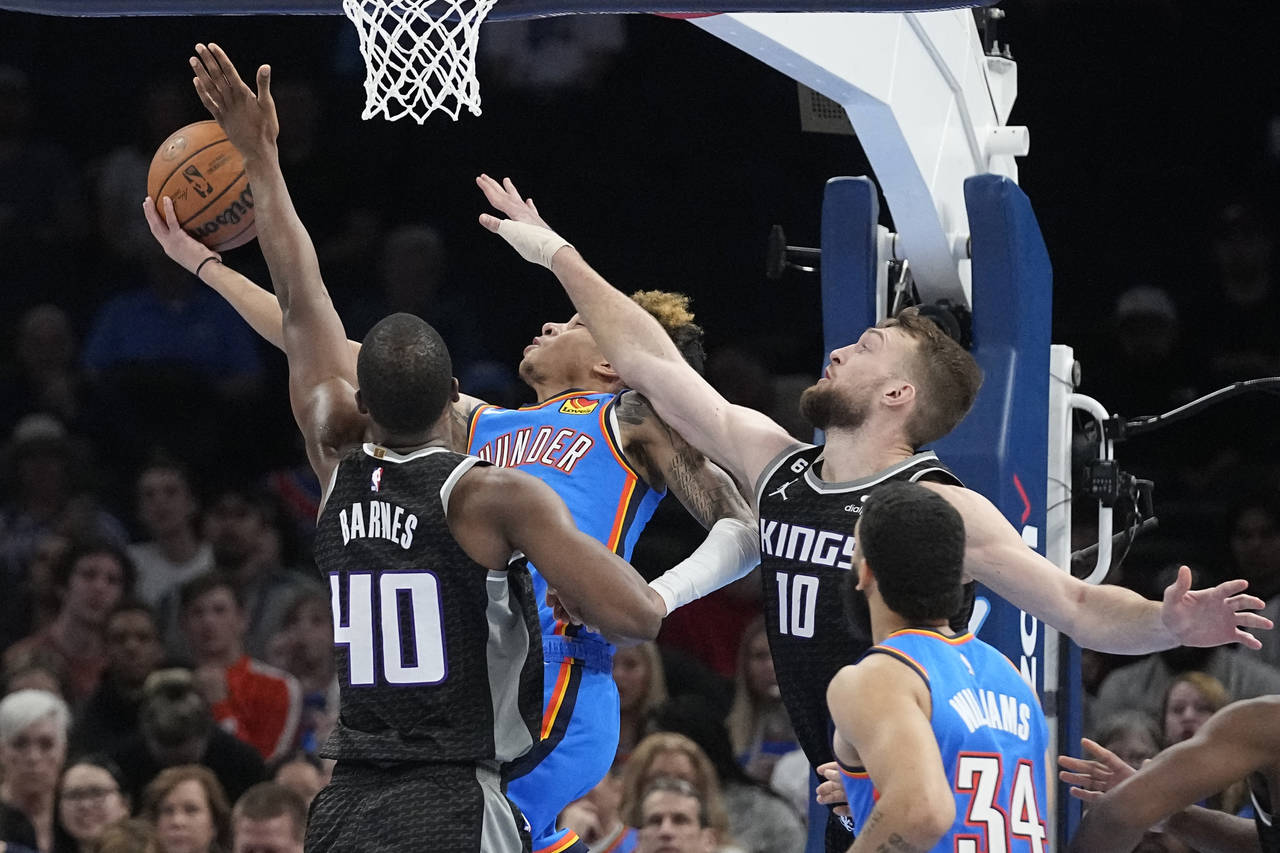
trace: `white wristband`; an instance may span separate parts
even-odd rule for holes
[[[714,523],[703,543],[688,557],[649,584],[664,600],[668,613],[747,575],[760,561],[759,538],[755,527],[739,519],[725,518]]]
[[[539,264],[549,269],[555,253],[560,249],[571,245],[556,233],[546,228],[508,219],[500,222],[497,233],[509,243],[526,261]]]

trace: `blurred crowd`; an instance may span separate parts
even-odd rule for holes
[[[329,591],[316,574],[309,550],[319,495],[288,411],[282,356],[262,344],[219,298],[161,255],[139,210],[151,151],[172,129],[202,117],[184,79],[153,75],[131,95],[131,129],[102,147],[42,118],[51,89],[0,56],[0,304],[5,352],[0,367],[0,836],[9,851],[229,851],[253,837],[263,850],[300,850],[307,805],[332,769],[318,754],[336,714]],[[753,576],[673,614],[657,643],[621,650],[613,663],[621,700],[622,736],[614,771],[561,817],[596,850],[630,849],[639,828],[672,829],[639,794],[660,776],[684,781],[669,796],[696,800],[715,850],[756,852],[802,850],[813,779],[782,707],[758,608],[759,580]],[[355,156],[357,134],[330,131],[323,81],[279,76],[283,164],[351,338],[391,311],[416,312],[442,330],[465,392],[502,406],[528,401],[508,356],[544,316],[494,308],[520,291],[479,287],[493,262],[460,257],[453,225],[402,214],[414,206],[400,198],[380,209],[399,169],[428,174],[436,165]],[[1207,224],[1201,242],[1184,248],[1187,275],[1144,279],[1125,269],[1085,322],[1068,320],[1056,337],[1076,345],[1085,392],[1125,415],[1159,414],[1233,381],[1280,374],[1278,226],[1263,184],[1191,211]],[[1280,458],[1271,397],[1226,402],[1194,420],[1119,447],[1122,468],[1154,482],[1159,530],[1137,540],[1110,578],[1157,598],[1180,561],[1192,565],[1200,586],[1239,576],[1280,615]],[[1259,654],[1235,649],[1179,649],[1138,659],[1086,654],[1087,733],[1135,765],[1187,737],[1228,701],[1280,691],[1280,641],[1273,634]],[[587,126],[626,57],[627,32],[617,21],[567,19],[507,26],[488,49],[493,100],[527,98],[570,127]],[[709,324],[708,377],[731,401],[760,409],[805,439],[795,402],[821,356],[813,329],[815,295],[793,280],[791,302],[760,302],[746,284],[741,314],[767,314],[763,328]],[[668,500],[647,529],[634,558],[650,578],[691,552],[703,532]],[[261,282],[268,276],[248,248],[227,259]],[[1244,814],[1248,798],[1232,787],[1208,805]],[[1088,542],[1090,507],[1076,507],[1080,544]],[[1178,850],[1173,839],[1151,838],[1144,849]],[[327,74],[358,74],[335,59]],[[654,161],[675,150],[655,142]]]

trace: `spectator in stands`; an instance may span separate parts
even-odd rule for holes
[[[86,701],[96,688],[107,663],[105,648],[105,625],[108,615],[121,599],[130,593],[134,579],[134,567],[125,552],[113,542],[102,540],[76,542],[54,567],[54,586],[62,600],[58,614],[47,628],[11,646],[5,654],[5,663],[9,664],[38,649],[57,656],[63,662],[72,703],[78,704]]]
[[[725,726],[705,699],[694,695],[685,695],[670,700],[653,712],[651,723],[652,730],[679,733],[696,743],[713,768],[729,819],[729,825],[737,844],[750,853],[800,853],[805,845],[803,823],[789,803],[763,783],[748,776],[735,758]]]
[[[272,781],[292,790],[300,796],[308,808],[313,799],[330,780],[334,763],[332,759],[322,759],[311,753],[299,751],[275,764],[272,774]]]
[[[137,818],[118,822],[105,828],[97,843],[94,853],[159,853],[155,840],[155,831],[153,825],[145,819]]]
[[[1164,696],[1161,719],[1163,724],[1163,744],[1167,747],[1191,738],[1213,714],[1230,703],[1231,698],[1221,682],[1204,672],[1190,671],[1179,674],[1174,678]]]
[[[230,809],[225,791],[209,768],[197,765],[184,765],[165,769],[148,784],[144,793],[142,813],[155,825],[158,853],[227,853],[230,849]]]
[[[23,416],[35,413],[52,415],[64,424],[75,424],[80,411],[79,390],[80,379],[75,360],[75,342],[69,318],[63,308],[45,302],[25,312],[19,320],[15,344],[15,363],[0,374],[0,432],[7,434]]]
[[[144,686],[144,700],[139,715],[139,733],[111,751],[110,756],[125,774],[126,790],[133,802],[139,802],[145,786],[165,768],[187,764],[200,764],[212,770],[225,791],[232,796],[238,796],[254,784],[266,779],[266,770],[261,758],[253,748],[216,726],[207,703],[197,690],[191,672],[180,669],[154,671]]]
[[[66,682],[62,658],[44,649],[33,649],[30,653],[19,656],[4,667],[4,695],[26,689],[43,690],[67,700]]]
[[[101,510],[81,483],[92,469],[84,445],[70,436],[62,422],[47,414],[35,414],[24,417],[15,427],[4,455],[4,501],[0,506],[0,588],[17,592],[13,599],[5,595],[5,621],[0,624],[0,645],[5,645],[42,627],[34,618],[34,604],[42,603],[30,573],[37,549],[51,534],[112,541],[123,547],[127,539],[124,527],[111,515]]]
[[[58,779],[65,761],[70,713],[66,703],[52,694],[38,690],[22,690],[0,699],[0,840],[23,845],[47,853],[52,850],[54,831],[54,797]]]
[[[620,714],[620,732],[615,766],[626,761],[631,751],[645,734],[649,713],[667,700],[668,696],[662,659],[657,644],[651,641],[620,649],[615,652],[612,673],[619,694]]]
[[[1092,740],[1114,753],[1133,769],[1139,769],[1145,761],[1155,756],[1160,750],[1162,737],[1154,719],[1139,711],[1122,711],[1102,720],[1092,732]]]
[[[296,678],[302,690],[302,706],[299,740],[302,751],[314,754],[326,740],[337,718],[339,695],[333,650],[332,613],[329,590],[320,584],[306,583],[285,612],[281,629],[272,642],[268,662]]]
[[[1230,576],[1243,578],[1249,581],[1249,592],[1267,601],[1267,605],[1261,614],[1275,621],[1280,621],[1280,494],[1273,489],[1245,495],[1235,502],[1227,512],[1228,545],[1231,561]],[[1280,638],[1275,630],[1258,633],[1263,648],[1257,653],[1260,659],[1273,666],[1280,666]]]
[[[214,567],[213,548],[199,534],[197,527],[199,508],[189,472],[176,459],[160,457],[150,462],[139,472],[136,483],[138,518],[149,540],[129,545],[129,552],[138,569],[137,597],[151,606],[157,606],[166,594],[188,580]]]
[[[301,691],[296,679],[287,673],[251,657],[245,651],[247,619],[240,590],[230,577],[211,571],[182,585],[180,598],[182,627],[192,652],[197,685],[206,698],[219,725],[255,748],[266,761],[289,753],[296,745],[301,711]]]
[[[628,853],[636,848],[637,840],[637,830],[624,824],[620,811],[622,793],[621,770],[616,766],[589,792],[566,807],[559,817],[559,827],[573,830],[589,849],[605,851],[609,853]]]
[[[146,604],[131,598],[118,604],[106,620],[105,649],[108,663],[98,688],[77,716],[72,738],[73,745],[80,750],[106,751],[112,748],[136,733],[146,680],[162,663],[164,653],[153,614]]]
[[[716,848],[715,832],[710,824],[705,795],[686,780],[669,777],[658,777],[649,783],[640,797],[637,853],[709,853]]]
[[[233,853],[302,853],[307,820],[307,805],[297,793],[289,788],[272,782],[263,782],[251,788],[237,800],[232,812]]]
[[[63,772],[57,787],[55,840],[53,853],[94,853],[98,841],[107,827],[130,816],[130,803],[123,790],[123,777],[121,771],[108,759],[98,756],[91,756],[71,762]]]
[[[742,850],[735,843],[715,771],[707,757],[696,743],[683,735],[670,732],[657,732],[644,738],[636,747],[622,771],[622,796],[621,813],[628,826],[640,827],[643,822],[641,806],[642,794],[655,779],[665,776],[680,779],[690,784],[703,797],[707,818],[705,822],[715,835],[715,849],[723,853]]]
[[[734,753],[750,778],[766,783],[770,780],[773,767],[781,756],[798,748],[790,721],[781,699],[763,618],[759,617],[748,625],[741,640],[735,684],[735,695],[726,723]]]

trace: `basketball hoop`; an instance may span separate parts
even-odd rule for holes
[[[456,121],[463,105],[474,115],[481,115],[479,88],[475,66],[479,27],[497,0],[343,0],[343,11],[358,29],[361,53],[366,63],[366,103],[361,117],[366,120],[380,115],[391,122],[409,115],[421,125],[432,112],[442,109]]]

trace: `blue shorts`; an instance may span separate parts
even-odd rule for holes
[[[585,848],[573,831],[556,829],[557,815],[569,804],[593,788],[608,773],[616,753],[619,735],[619,699],[608,655],[600,643],[585,643],[593,651],[583,659],[571,658],[544,663],[544,715],[540,741],[527,754],[509,766],[505,774],[507,796],[519,807],[529,822],[533,853],[560,853]],[[544,638],[545,645],[553,638]]]

